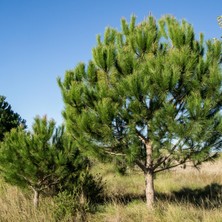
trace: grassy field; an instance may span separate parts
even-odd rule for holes
[[[208,222],[222,222],[222,160],[220,159],[213,163],[206,163],[198,170],[188,166],[185,170],[180,168],[158,174],[155,180],[156,198],[156,205],[153,211],[147,211],[145,202],[144,189],[144,181],[143,174],[138,170],[128,170],[125,176],[118,175],[111,164],[103,164],[97,163],[93,168],[93,173],[100,174],[104,179],[106,186],[106,193],[107,197],[103,204],[99,205],[97,209],[94,213],[88,213],[85,220],[95,222],[141,222],[145,221],[156,222]],[[25,221],[30,222],[35,221],[37,222],[42,221],[46,222],[55,221],[53,208],[54,204],[52,198],[47,198],[41,199],[41,203],[40,208],[36,211],[33,209],[30,194],[29,192],[21,192],[18,188],[10,186],[0,180],[0,221],[5,222],[19,222]],[[62,221],[80,221],[80,219],[72,219],[68,216]]]

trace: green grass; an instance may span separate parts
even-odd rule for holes
[[[136,169],[127,170],[126,176],[119,175],[111,164],[107,164],[95,163],[92,170],[93,173],[101,175],[106,185],[106,197],[103,204],[100,204],[94,213],[88,213],[86,217],[88,221],[97,222],[141,222],[145,221],[160,222],[199,222],[222,222],[222,160],[220,159],[213,163],[205,163],[199,171],[190,167],[186,169],[177,168],[170,171],[164,172],[156,176],[155,182],[156,198],[156,204],[153,210],[148,211],[145,203],[144,188],[144,177],[140,170]],[[53,210],[54,204],[52,198],[42,198],[40,207],[37,211],[33,209],[30,193],[22,191],[15,187],[6,184],[0,180],[0,221],[4,222],[35,221],[44,221],[46,222],[55,221]],[[67,217],[65,221],[80,221],[80,219],[74,220]]]

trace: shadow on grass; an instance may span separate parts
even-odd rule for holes
[[[220,207],[222,204],[222,185],[221,185],[217,183],[213,183],[211,184],[206,186],[202,188],[190,189],[192,188],[182,188],[181,190],[173,192],[170,194],[157,193],[155,197],[159,200],[166,200],[170,202],[183,203],[188,203],[205,208],[209,209],[211,208]]]
[[[169,194],[161,193],[156,193],[156,200],[165,201],[173,203],[188,203],[201,207],[208,209],[216,208],[222,206],[222,185],[216,183],[212,183],[212,184],[206,186],[202,188],[193,189],[189,188],[182,188],[181,190],[173,192]],[[144,201],[146,200],[145,195],[127,194],[123,194],[125,195],[114,195],[111,197],[106,197],[104,201],[105,202],[114,202],[123,204],[127,204],[134,201]]]
[[[137,201],[141,200],[144,201],[146,200],[145,195],[130,194],[130,193],[128,194],[118,195],[106,196],[104,199],[104,203],[111,203],[113,202],[122,204],[127,205],[129,203],[134,202],[132,201]]]

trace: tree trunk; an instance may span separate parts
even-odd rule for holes
[[[145,187],[146,199],[147,207],[148,209],[152,209],[154,204],[154,192],[153,173],[151,172],[146,172],[145,175]]]
[[[153,175],[154,177],[152,166],[153,161],[152,160],[152,146],[150,141],[146,141],[145,145],[146,147],[146,171],[144,172],[145,174],[145,186],[146,186],[145,190],[146,196],[147,208],[149,209],[153,208],[154,202],[154,184],[153,179],[154,181]]]
[[[33,203],[35,208],[38,208],[39,202],[39,191],[35,190],[34,189],[34,194]]]

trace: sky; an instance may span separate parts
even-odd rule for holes
[[[131,15],[136,15],[138,23],[145,19],[150,13],[157,19],[166,14],[171,14],[180,20],[185,19],[194,26],[195,33],[198,36],[200,32],[204,33],[205,39],[218,38],[222,35],[222,30],[217,23],[217,16],[222,15],[222,0],[151,0],[115,0],[109,1],[96,0],[0,0],[0,95],[4,95],[14,111],[18,113],[25,120],[30,128],[36,116],[40,116],[47,115],[49,119],[54,119],[58,125],[62,123],[63,119],[61,113],[64,108],[64,104],[62,98],[57,82],[58,77],[63,78],[66,71],[73,69],[79,62],[83,62],[87,63],[92,57],[92,49],[96,44],[96,38],[97,34],[103,34],[106,27],[108,26],[120,29],[120,22],[121,18],[126,18],[129,22]]]

